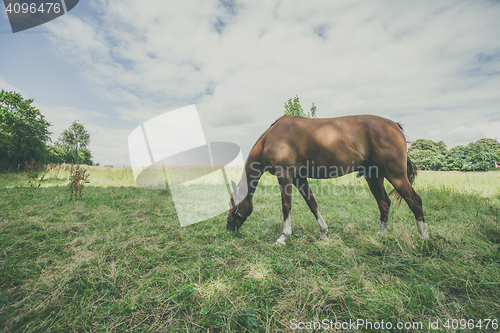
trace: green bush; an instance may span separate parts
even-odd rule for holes
[[[68,188],[70,192],[70,200],[78,198],[78,195],[81,195],[82,191],[85,186],[85,183],[90,183],[88,171],[79,165],[71,165]]]
[[[45,146],[50,137],[50,133],[47,128],[51,125],[40,112],[40,111],[32,105],[34,99],[24,99],[20,94],[13,91],[9,92],[2,90],[0,92],[0,159],[2,163],[15,165],[22,164],[27,160],[43,160],[45,153]]]
[[[481,139],[475,142],[472,142],[466,146],[457,146],[449,150],[446,149],[446,145],[441,141],[437,143],[431,140],[419,139],[414,142],[408,150],[408,155],[417,166],[422,170],[449,171],[449,170],[464,171],[485,171],[496,167],[496,162],[500,161],[500,143],[493,139]]]

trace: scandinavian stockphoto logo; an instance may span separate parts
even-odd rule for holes
[[[47,1],[37,0],[3,0],[13,33],[25,30],[43,24],[59,17],[70,11],[78,4],[79,0],[51,0]]]
[[[166,189],[167,182],[181,226],[185,226],[211,218],[227,211],[230,198],[227,170],[228,165],[243,165],[243,159],[239,146],[233,143],[225,142],[207,142],[195,104],[167,112],[144,123],[133,130],[129,136],[128,141],[129,153],[135,181],[138,186],[150,189]],[[231,175],[234,180],[239,180],[244,172],[242,168],[231,168]],[[239,195],[246,196],[246,192]]]

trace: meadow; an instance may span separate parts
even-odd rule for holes
[[[40,188],[29,187],[25,172],[0,173],[0,332],[285,332],[297,328],[314,327],[314,322],[329,323],[330,327],[312,328],[307,332],[396,332],[493,332],[500,318],[500,172],[421,172],[413,185],[422,198],[430,240],[419,240],[413,216],[406,205],[392,204],[387,237],[375,238],[379,214],[377,206],[364,181],[352,175],[333,180],[312,180],[311,185],[319,189],[326,184],[333,191],[317,191],[316,198],[329,230],[329,241],[321,243],[316,222],[299,193],[294,189],[292,213],[293,234],[285,248],[272,247],[282,230],[281,200],[275,178],[268,174],[262,178],[254,199],[254,211],[237,234],[225,230],[226,214],[186,227],[180,227],[169,191],[136,188],[131,169],[90,167],[90,182],[79,199],[69,200],[68,170],[52,169],[46,176]],[[372,326],[334,326],[359,320],[370,321]],[[383,321],[385,329],[372,325]]]

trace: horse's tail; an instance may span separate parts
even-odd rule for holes
[[[417,166],[412,162],[409,156],[407,156],[407,177],[409,181],[409,182],[412,186],[416,176],[417,176],[418,170]],[[400,205],[402,198],[398,192],[394,189],[390,191],[389,195],[394,195],[394,198],[398,205]]]

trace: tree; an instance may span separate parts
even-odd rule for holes
[[[300,104],[298,95],[296,95],[293,99],[289,99],[287,103],[285,103],[285,109],[284,114],[287,115],[292,115],[301,116],[305,117],[306,116]]]
[[[424,139],[419,139],[414,142],[408,150],[408,155],[421,170],[438,170],[477,171],[484,171],[495,167],[497,161],[500,161],[500,144],[495,139],[481,139],[466,146],[458,146],[446,151],[446,146],[443,141],[437,142]]]
[[[60,146],[58,145],[48,145],[47,148],[47,154],[46,163],[54,164],[69,163],[70,163],[70,159],[66,150]]]
[[[431,149],[423,150],[418,149],[408,150],[408,155],[411,159],[418,167],[419,169],[424,170],[444,170],[446,165],[445,156]]]
[[[289,99],[287,103],[285,103],[285,109],[284,114],[287,115],[293,115],[312,118],[316,118],[316,107],[313,102],[312,105],[310,109],[310,113],[306,114],[303,110],[300,104],[298,95],[296,95],[293,99]]]
[[[316,107],[313,102],[312,105],[310,109],[310,118],[317,118],[316,113]]]
[[[486,144],[490,149],[495,151],[500,152],[500,144],[497,140],[489,138],[484,138],[476,141],[475,143],[480,144]]]
[[[500,151],[493,148],[486,142],[483,141],[479,143],[475,142],[471,143],[466,147],[467,153],[467,162],[465,166],[466,170],[477,171],[484,171],[495,167],[497,161],[500,161]]]
[[[446,144],[443,141],[435,142],[433,140],[425,139],[419,139],[413,142],[408,150],[410,151],[415,150],[428,150],[436,152],[440,154],[446,154],[447,150]]]
[[[420,169],[425,170],[447,170],[446,161],[446,157],[447,149],[446,145],[443,141],[435,142],[431,140],[425,139],[418,139],[412,143],[408,150],[408,154],[412,160]]]
[[[457,171],[464,170],[464,167],[467,163],[468,153],[466,148],[462,146],[457,146],[452,148],[446,153],[445,160],[446,170],[452,170]]]
[[[46,144],[50,139],[50,133],[48,129],[51,124],[47,122],[39,110],[32,105],[34,99],[24,99],[21,94],[13,91],[8,92],[4,90],[0,90],[0,161],[4,164],[21,164],[28,160],[40,160],[44,161],[46,157]]]
[[[56,144],[64,150],[66,154],[66,163],[85,164],[92,164],[91,158],[92,158],[91,154],[87,147],[90,142],[90,136],[88,132],[84,126],[75,120],[70,126],[70,127],[62,132]]]

